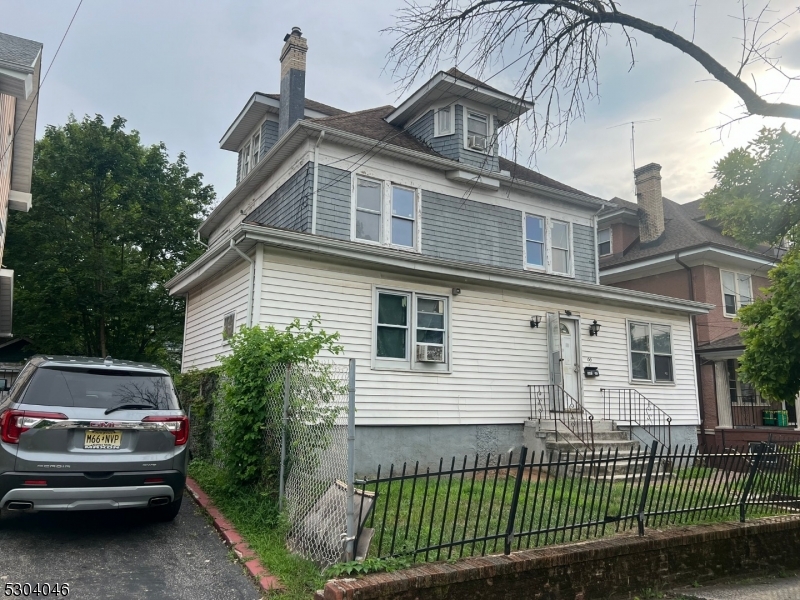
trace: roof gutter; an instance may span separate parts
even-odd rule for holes
[[[325,131],[322,131],[319,135],[314,147],[313,164],[313,181],[312,198],[311,233],[316,234],[317,218],[318,194],[319,164],[319,148],[322,141],[325,136]]]

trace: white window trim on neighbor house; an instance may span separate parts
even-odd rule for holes
[[[463,147],[468,151],[490,156],[493,156],[494,150],[494,132],[493,128],[494,122],[493,115],[483,110],[477,110],[465,105],[463,107],[463,120],[462,124],[463,136]],[[469,137],[469,127],[468,125],[470,113],[481,116],[486,118],[487,122],[487,149],[484,151],[469,147],[468,139]]]
[[[609,227],[597,231],[597,252],[599,257],[606,256],[613,254],[613,233],[611,228]],[[600,244],[608,243],[609,247],[609,251],[605,253],[600,252]],[[601,236],[604,232],[608,232],[608,240],[600,240]]]
[[[522,216],[523,238],[523,269],[528,270],[542,272],[555,275],[574,278],[574,241],[572,222],[564,219],[523,211]],[[528,263],[528,248],[527,217],[543,219],[544,227],[544,265],[541,266]],[[553,270],[552,261],[552,253],[553,249],[552,238],[552,227],[554,222],[566,224],[569,243],[567,248],[568,256],[568,272],[561,272]]]
[[[251,168],[250,163],[252,159],[251,143],[251,139],[249,136],[247,141],[239,152],[240,157],[239,164],[240,171],[239,176],[240,183],[245,178],[250,171]]]
[[[626,330],[627,352],[629,382],[633,385],[675,386],[675,357],[674,338],[671,325],[662,323],[637,319],[626,319]],[[644,325],[648,326],[649,344],[649,355],[650,379],[634,378],[633,373],[633,366],[631,342],[631,324]],[[659,327],[663,327],[669,329],[670,337],[670,354],[656,353],[653,342],[652,329],[654,325]],[[669,356],[671,363],[671,380],[656,380],[655,363],[655,354],[662,356]]]
[[[452,324],[452,295],[431,293],[373,285],[373,311],[371,337],[371,369],[376,370],[387,370],[406,371],[418,373],[451,374]],[[406,358],[378,357],[377,349],[379,318],[378,311],[380,294],[386,294],[403,296],[408,297],[406,331]],[[438,300],[444,302],[444,362],[440,363],[421,362],[416,360],[417,336],[418,323],[417,314],[417,306],[419,298]]]
[[[227,312],[223,316],[223,324],[222,333],[223,345],[229,345],[229,341],[235,334],[235,330],[236,310]],[[230,330],[228,326],[230,322]]]
[[[362,243],[384,246],[409,251],[420,252],[421,244],[421,188],[368,176],[356,175],[352,178],[351,193],[351,241]],[[362,239],[357,237],[357,213],[359,209],[357,204],[358,184],[359,180],[369,181],[380,185],[381,193],[381,202],[379,241]],[[414,196],[413,204],[414,208],[412,239],[412,246],[393,243],[391,237],[393,218],[404,220],[412,220],[402,216],[393,216],[392,211],[392,195],[394,187],[412,192]]]
[[[753,300],[752,279],[751,275],[725,269],[720,269],[720,279],[722,306],[723,315],[728,318],[734,318],[739,309],[745,305],[741,303],[742,294],[740,290],[740,277],[746,277],[748,282],[747,297],[751,304]],[[732,274],[734,282],[734,300],[737,310],[733,313],[728,312],[725,300],[726,290],[725,292],[724,277],[725,273]]]
[[[449,104],[434,109],[434,137],[438,137],[451,135],[455,133],[455,105]],[[441,128],[440,115],[441,111],[447,111],[449,118],[449,128]]]

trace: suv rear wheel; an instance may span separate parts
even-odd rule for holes
[[[181,509],[182,497],[166,505],[150,508],[152,518],[157,521],[162,522],[169,522],[175,519]]]

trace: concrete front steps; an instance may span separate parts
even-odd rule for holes
[[[555,461],[560,453],[562,461],[567,461],[567,454],[570,459],[580,461],[567,467],[567,475],[577,474],[604,479],[620,479],[631,473],[645,474],[647,462],[643,452],[639,456],[640,441],[629,439],[627,432],[618,429],[614,422],[606,420],[599,420],[593,422],[594,442],[594,456],[591,446],[585,444],[561,423],[554,420],[543,419],[526,421],[524,431],[524,443],[528,449],[528,461],[538,462],[543,452],[545,462],[551,458]],[[580,464],[585,452],[587,462],[593,455],[595,460],[594,464]],[[596,461],[602,457],[602,464]]]

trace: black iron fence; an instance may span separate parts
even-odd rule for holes
[[[541,384],[537,385],[529,385],[530,419],[549,419],[554,421],[556,437],[559,437],[559,423],[561,424],[562,432],[572,434],[578,441],[577,446],[593,448],[594,444],[593,415],[575,398],[565,391],[562,386],[553,384]]]
[[[671,417],[637,390],[632,388],[601,388],[603,405],[603,419],[612,420],[628,428],[630,435],[649,445],[653,440],[657,440],[660,444],[668,448],[672,447],[671,432]]]
[[[377,478],[358,482],[363,498],[374,492],[374,504],[355,508],[363,525],[357,535],[372,538],[369,556],[385,557],[407,555],[415,561],[440,560],[523,549],[614,534],[635,528],[643,536],[647,528],[680,524],[725,521],[800,511],[800,446],[763,443],[754,448],[668,449],[654,441],[651,447],[627,452],[600,450],[534,456],[529,458],[524,446],[520,454],[454,459],[433,471],[406,464],[377,472]]]

